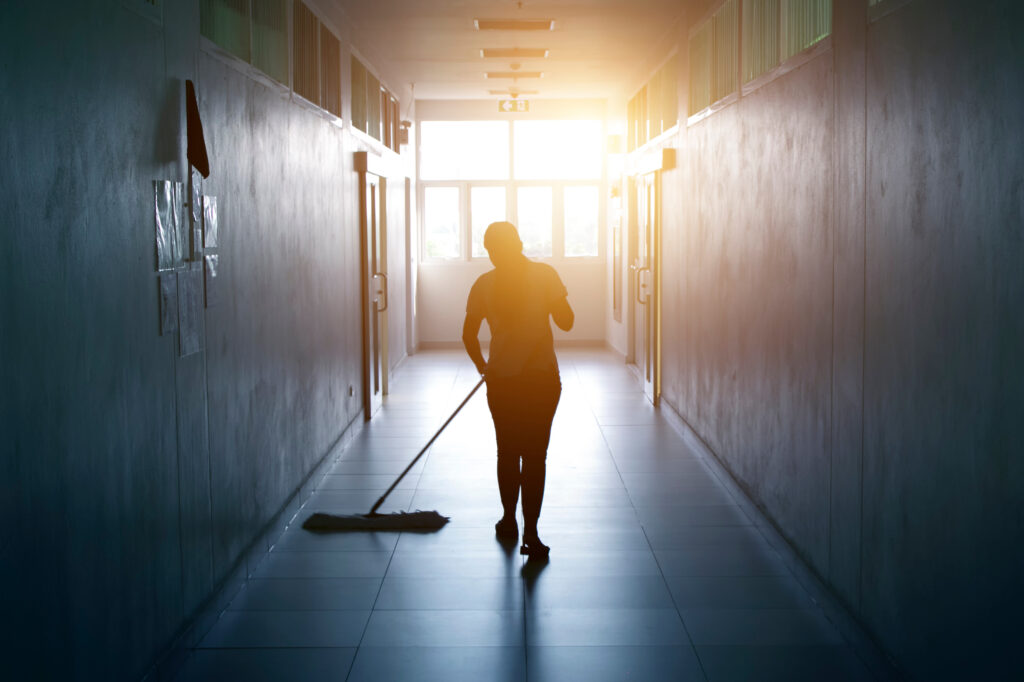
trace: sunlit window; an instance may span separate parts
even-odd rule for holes
[[[428,258],[458,258],[460,254],[460,232],[459,187],[427,187],[424,191],[424,224],[425,252]]]
[[[509,123],[504,121],[426,121],[421,123],[420,160],[420,178],[424,180],[500,180],[509,178]]]
[[[599,191],[597,186],[567,186],[564,190],[563,202],[564,210],[565,257],[598,257],[599,213]]]
[[[602,137],[602,126],[600,121],[515,121],[514,126],[514,173],[516,179],[596,179],[601,177],[603,152]]]
[[[494,222],[508,220],[506,209],[506,190],[504,186],[493,187],[495,186],[481,187],[471,187],[470,213],[471,217],[472,251],[472,257],[484,257],[488,255],[483,245],[483,237],[488,225]]]
[[[480,259],[488,257],[482,239],[489,223],[506,220],[515,224],[523,241],[525,255],[532,258],[600,258],[604,167],[604,123],[597,120],[487,120],[479,121],[421,121],[418,159],[422,257],[426,259]]]
[[[529,257],[550,257],[552,253],[552,189],[548,187],[519,187],[517,193],[518,230],[524,246],[523,253]]]

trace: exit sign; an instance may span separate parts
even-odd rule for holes
[[[498,101],[498,111],[504,113],[524,113],[529,112],[529,100],[519,99],[503,99]]]

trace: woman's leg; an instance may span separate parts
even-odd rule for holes
[[[521,479],[523,502],[523,511],[525,524],[524,531],[524,539],[538,539],[538,530],[537,526],[543,502],[546,473],[546,462],[543,454],[523,458]]]
[[[549,549],[539,540],[538,523],[543,503],[546,475],[546,458],[552,422],[560,398],[561,388],[560,380],[557,376],[551,377],[544,377],[536,381],[531,388],[532,399],[531,404],[533,408],[528,429],[530,443],[522,458],[521,484],[523,496],[523,511],[525,524],[523,536],[523,541],[532,556],[544,556]]]
[[[520,488],[520,467],[518,455],[503,453],[499,450],[497,461],[497,478],[500,497],[504,513],[502,521],[515,520]],[[524,509],[526,504],[524,490]]]

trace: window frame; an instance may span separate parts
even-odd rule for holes
[[[688,114],[686,121],[687,127],[691,126],[772,81],[831,50],[834,30],[834,7],[829,7],[832,13],[827,34],[809,46],[787,57],[784,53],[784,43],[786,35],[786,16],[789,6],[788,0],[780,0],[776,25],[776,48],[779,54],[776,65],[748,81],[744,80],[746,57],[744,46],[744,18],[745,0],[734,0],[737,4],[737,19],[735,28],[738,56],[735,67],[738,86],[734,91],[718,100],[714,100],[699,110],[690,113],[690,93],[688,92],[686,106]],[[709,8],[702,18],[690,27],[687,40],[688,51],[695,35],[713,21],[728,0],[721,0]],[[694,82],[692,60],[687,66],[689,71],[687,81]],[[907,0],[878,0],[877,5],[902,2]],[[712,53],[708,68],[712,69],[715,48],[713,42],[711,48]],[[709,72],[709,80],[714,81],[713,75]]]
[[[422,123],[427,122],[452,120],[448,119],[417,120],[416,125],[416,203],[421,208],[417,212],[420,262],[436,264],[457,263],[480,263],[488,261],[488,256],[472,256],[472,211],[471,192],[474,187],[505,187],[506,215],[509,221],[518,226],[518,191],[520,187],[550,187],[552,192],[552,256],[530,257],[540,262],[559,263],[592,263],[603,261],[606,251],[608,161],[604,148],[604,141],[607,135],[607,122],[600,119],[602,140],[601,175],[594,178],[544,179],[514,179],[514,120],[584,120],[580,119],[535,119],[475,119],[508,121],[509,166],[507,179],[493,180],[470,180],[450,179],[422,180],[420,170],[422,159]],[[446,187],[459,186],[460,226],[458,258],[440,258],[428,256],[426,252],[426,220],[425,195],[427,187]],[[597,254],[592,256],[565,256],[564,189],[569,186],[595,187],[598,195]]]

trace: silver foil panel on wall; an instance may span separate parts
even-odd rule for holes
[[[172,203],[173,193],[171,181],[153,181],[154,195],[155,234],[158,270],[168,270],[174,268],[173,245],[173,218]]]
[[[178,272],[179,332],[180,347],[179,354],[183,357],[202,350],[202,308],[203,266],[199,263],[191,263],[189,267]]]
[[[184,223],[184,187],[182,182],[174,182],[172,186],[171,212],[172,216],[172,241],[173,267],[177,268],[184,265],[189,253],[188,229]]]
[[[215,248],[219,246],[219,228],[217,198],[214,196],[203,196],[203,214],[204,244],[205,248]]]
[[[219,302],[220,293],[219,272],[218,274],[219,262],[219,254],[205,254],[205,297],[206,307],[213,306]]]
[[[176,330],[178,326],[177,273],[168,272],[160,275],[159,280],[160,310],[160,334],[164,335]]]

